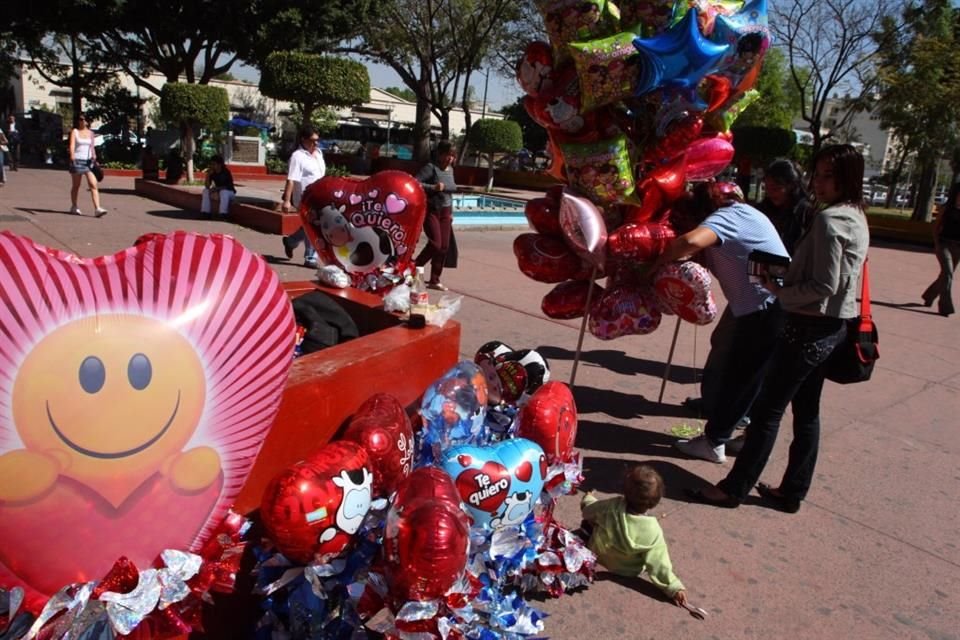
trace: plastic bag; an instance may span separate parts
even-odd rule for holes
[[[443,327],[449,319],[459,312],[462,300],[462,296],[446,295],[441,297],[436,306],[431,305],[426,315],[426,323],[439,327]]]
[[[318,269],[317,275],[320,282],[329,286],[340,288],[346,288],[351,284],[349,275],[339,267],[335,265],[325,265]]]
[[[390,312],[407,313],[410,309],[410,298],[411,288],[406,284],[399,284],[390,291],[383,299],[385,312]]]

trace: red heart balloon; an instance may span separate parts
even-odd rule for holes
[[[145,238],[135,246],[111,256],[86,259],[35,244],[28,239],[0,232],[0,369],[0,390],[6,410],[0,413],[0,559],[12,575],[0,579],[0,586],[25,585],[29,594],[51,594],[68,583],[101,579],[122,555],[141,567],[150,567],[163,549],[199,550],[225,516],[241,488],[274,419],[291,361],[294,321],[289,301],[276,275],[265,262],[230,237],[179,232]]]
[[[409,475],[412,470],[412,462],[414,442],[411,421],[399,401],[392,395],[382,393],[372,396],[358,408],[343,436],[344,440],[350,440],[358,443],[367,451],[374,474],[373,487],[373,495],[380,497],[386,497],[393,493],[401,480]]]
[[[454,584],[466,566],[469,529],[468,517],[461,507],[459,495],[453,481],[448,474],[436,467],[422,467],[417,469],[400,485],[389,510],[384,537],[384,554],[386,562],[386,577],[391,595],[398,605],[411,600],[427,600],[440,597]]]
[[[654,275],[654,286],[660,308],[665,307],[685,320],[700,325],[710,324],[716,316],[717,309],[711,289],[712,278],[706,268],[692,261],[670,263],[662,266]]]
[[[547,235],[561,236],[563,232],[559,220],[559,207],[556,201],[550,198],[542,197],[529,200],[525,206],[524,212],[528,221],[535,231],[542,234]]]
[[[317,558],[330,558],[341,554],[351,543],[370,507],[373,477],[367,453],[359,444],[351,441],[338,441],[329,443],[308,458],[283,471],[271,480],[264,492],[260,513],[265,528],[279,550],[289,559],[298,563],[305,564]]]
[[[664,250],[671,240],[677,236],[670,225],[661,223],[652,224],[625,224],[608,236],[607,248],[614,257],[628,259],[643,263],[655,260]]]
[[[580,279],[589,275],[590,267],[585,265],[582,259],[570,250],[561,238],[533,233],[522,233],[515,238],[513,248],[521,272],[538,282],[555,283],[571,279]]]
[[[576,406],[572,393],[567,385],[557,380],[546,383],[534,393],[520,411],[517,435],[537,443],[544,451],[550,464],[569,461],[574,448],[578,421]]]
[[[365,180],[328,176],[310,185],[304,193],[299,212],[306,232],[325,264],[337,265],[349,274],[354,285],[359,288],[370,288],[368,278],[389,271],[400,274],[411,268],[415,250],[426,212],[426,196],[419,182],[408,173],[390,170],[380,172]]]
[[[662,314],[655,303],[653,295],[644,287],[625,285],[619,285],[609,289],[592,305],[588,326],[591,334],[601,339],[608,340],[625,335],[637,334],[641,335],[651,333],[659,327],[662,318]]]
[[[537,96],[540,92],[552,89],[553,85],[552,71],[553,67],[553,53],[549,44],[539,41],[531,41],[527,46],[517,66],[516,77],[518,82],[525,93],[532,96]]]
[[[541,308],[546,316],[556,319],[571,319],[581,317],[585,312],[590,281],[577,280],[564,282],[557,285],[542,299]],[[595,283],[593,295],[596,299],[603,295],[604,289]]]

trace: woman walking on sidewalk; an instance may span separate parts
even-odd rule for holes
[[[940,275],[922,294],[923,303],[930,308],[939,297],[938,311],[940,315],[948,316],[955,312],[951,291],[954,272],[960,259],[960,183],[956,183],[950,189],[948,198],[943,205],[934,227],[934,251],[940,265]]]
[[[436,149],[436,162],[431,162],[424,166],[416,176],[428,195],[427,214],[424,223],[424,230],[429,242],[416,258],[415,263],[418,267],[431,263],[431,271],[427,287],[443,291],[448,289],[440,280],[451,244],[453,218],[452,195],[456,190],[453,162],[455,155],[451,142],[445,140],[438,142]]]
[[[81,182],[81,176],[85,176],[91,193],[95,217],[101,217],[109,211],[101,207],[98,188],[98,182],[91,169],[96,159],[93,130],[89,129],[87,119],[84,114],[80,114],[77,119],[75,128],[70,133],[68,148],[70,165],[69,170],[72,182],[71,189],[71,214],[82,215],[78,205],[78,194]]]

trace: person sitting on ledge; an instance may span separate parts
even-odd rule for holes
[[[201,214],[207,217],[211,217],[212,197],[218,194],[219,200],[218,212],[221,217],[226,217],[229,213],[230,204],[235,196],[236,191],[230,170],[225,166],[224,159],[221,155],[215,155],[211,159],[205,182],[205,187],[202,194]]]

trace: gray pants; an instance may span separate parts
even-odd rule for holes
[[[952,286],[953,274],[960,260],[960,241],[956,240],[940,239],[938,243],[936,254],[941,270],[937,279],[924,291],[922,298],[926,304],[931,305],[939,297],[938,311],[945,316],[954,313],[954,307],[952,299]]]

